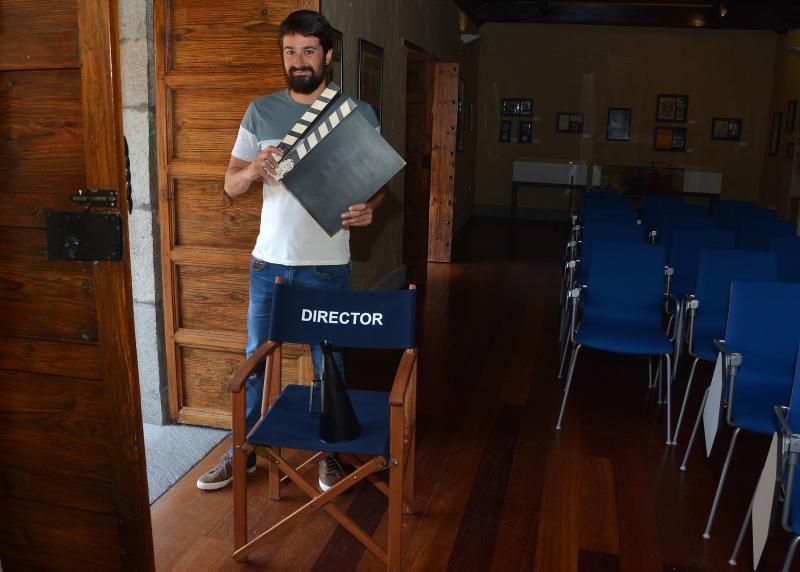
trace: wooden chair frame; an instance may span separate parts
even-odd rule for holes
[[[400,571],[402,563],[402,514],[413,514],[415,447],[417,365],[417,349],[412,348],[404,350],[390,393],[390,434],[389,459],[379,456],[363,461],[352,455],[341,455],[342,459],[357,468],[327,492],[321,493],[298,472],[321,457],[322,453],[315,454],[294,469],[281,454],[280,448],[249,445],[245,439],[245,382],[260,365],[265,364],[265,379],[260,424],[264,419],[269,407],[276,401],[281,391],[281,362],[282,346],[280,342],[269,341],[264,344],[234,373],[229,385],[233,398],[233,442],[234,560],[245,562],[248,555],[271,539],[279,530],[294,523],[301,517],[323,509],[368,549],[386,564],[389,571]],[[279,500],[281,484],[287,477],[311,498],[308,502],[249,541],[247,526],[247,491],[246,458],[251,452],[264,457],[269,463],[269,500]],[[388,533],[387,550],[382,549],[363,529],[330,503],[337,497],[365,478],[388,497]],[[389,470],[389,485],[375,477],[374,473],[385,469]]]

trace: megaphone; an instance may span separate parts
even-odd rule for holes
[[[328,443],[335,443],[353,440],[361,434],[361,428],[333,356],[333,344],[329,341],[322,341],[321,345],[323,356],[321,387],[321,400],[319,434],[322,441]]]

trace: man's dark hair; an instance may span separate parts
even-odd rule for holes
[[[307,10],[299,10],[289,14],[279,27],[279,34],[281,49],[283,46],[283,39],[286,35],[297,34],[304,36],[314,36],[318,38],[325,53],[331,50],[333,46],[333,30],[330,24],[324,16],[318,12]]]

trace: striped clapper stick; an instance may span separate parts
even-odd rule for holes
[[[339,86],[334,83],[330,83],[320,96],[310,105],[308,109],[277,146],[283,152],[282,157],[286,157],[287,155],[297,143],[314,124],[329,105],[336,99],[340,92]],[[274,159],[280,160],[281,156],[273,154]]]

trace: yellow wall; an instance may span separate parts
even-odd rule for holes
[[[474,102],[477,97],[477,51],[475,47],[462,46],[458,27],[460,13],[453,2],[438,0],[322,0],[321,10],[332,25],[343,33],[344,91],[357,96],[357,47],[359,36],[384,48],[382,134],[399,153],[404,154],[405,145],[406,55],[404,39],[434,54],[441,61],[460,62],[468,93]],[[351,237],[354,288],[369,287],[379,283],[402,266],[404,173],[400,172],[390,183],[387,198],[376,214],[376,220],[371,228],[353,230]],[[456,204],[471,204],[470,194],[474,188],[474,160],[466,160],[474,154],[476,132],[470,140],[465,140],[465,152],[458,155]]]
[[[800,134],[800,108],[797,112],[795,121],[794,132],[786,132],[787,104],[789,100],[800,100],[800,53],[789,51],[790,46],[800,46],[800,28],[780,37],[777,43],[775,61],[774,85],[769,116],[775,111],[783,113],[783,122],[778,152],[776,156],[769,155],[768,143],[763,146],[764,163],[761,181],[761,202],[766,206],[777,209],[782,217],[788,218],[791,210],[789,195],[792,160],[785,156],[787,142],[797,139]]]
[[[481,145],[476,174],[476,204],[489,208],[509,205],[511,166],[514,159],[566,161],[573,160],[598,164],[650,164],[655,161],[668,162],[678,166],[723,172],[723,197],[738,199],[757,199],[762,170],[773,79],[776,37],[773,32],[726,31],[563,25],[513,24],[487,24],[480,28],[478,139]],[[653,151],[657,94],[689,94],[688,124],[675,124],[688,127],[687,153]],[[498,143],[500,98],[505,97],[531,97],[534,103],[534,144]],[[632,107],[631,142],[606,142],[607,107]],[[742,142],[710,141],[711,121],[713,116],[743,118]],[[577,111],[585,113],[584,135],[556,133],[555,116],[558,111]],[[520,206],[541,206],[529,192],[520,197]]]

